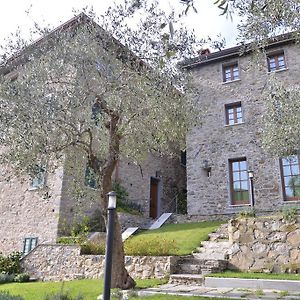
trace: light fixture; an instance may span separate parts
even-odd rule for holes
[[[250,179],[253,179],[254,175],[254,172],[252,170],[248,170],[248,175]]]
[[[108,196],[108,209],[115,209],[116,207],[116,203],[117,199],[116,194],[114,191],[112,191],[107,194]]]
[[[211,167],[208,162],[208,160],[203,160],[203,167],[202,167],[207,173],[207,177],[210,177],[211,171]]]

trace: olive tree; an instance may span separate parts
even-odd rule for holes
[[[132,28],[124,24],[125,20],[140,8],[138,2],[134,0],[134,8],[128,1],[125,6],[110,10],[102,19],[102,24],[110,34],[83,13],[54,31],[44,30],[47,34],[41,39],[27,46],[21,36],[17,35],[17,43],[9,44],[1,66],[0,87],[0,136],[2,147],[1,158],[3,162],[9,162],[17,172],[33,172],[37,164],[46,162],[48,170],[53,169],[62,163],[68,151],[82,151],[90,168],[94,171],[99,181],[99,198],[102,215],[106,220],[107,194],[112,188],[112,176],[119,159],[129,158],[137,161],[143,159],[150,151],[172,155],[179,144],[184,144],[184,138],[190,122],[197,123],[200,115],[193,110],[194,105],[187,100],[179,90],[181,82],[175,86],[175,77],[181,79],[173,65],[167,64],[171,60],[176,60],[193,51],[191,40],[184,29],[176,31],[173,27],[172,15],[167,17],[153,5],[145,8],[145,18]],[[134,281],[127,272],[124,265],[124,253],[119,222],[116,216],[114,240],[112,286],[124,289],[134,287]],[[124,45],[115,38],[121,38]]]

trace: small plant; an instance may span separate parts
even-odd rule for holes
[[[177,250],[177,246],[175,240],[170,240],[162,238],[154,238],[151,240],[146,240],[133,239],[135,240],[130,239],[126,240],[125,245],[124,243],[124,248],[126,255],[135,255],[156,256],[173,255]]]
[[[282,298],[285,297],[289,295],[289,292],[287,291],[279,291],[279,295],[281,299]]]
[[[60,292],[56,294],[46,295],[47,296],[43,299],[46,300],[83,300],[84,298],[80,295],[76,296],[75,298],[70,295],[68,294],[70,293]]]
[[[21,273],[19,274],[14,277],[14,281],[17,282],[21,283],[24,282],[29,282],[30,278],[31,277],[27,274],[25,273]]]
[[[263,290],[262,289],[258,289],[255,291],[255,295],[258,296],[263,296],[264,294]]]
[[[18,274],[21,272],[21,268],[20,263],[21,253],[18,252],[14,252],[12,253],[6,257],[0,254],[0,273],[9,274]]]
[[[0,273],[0,284],[13,282],[14,281],[14,277],[16,277],[12,274],[10,274]]]
[[[89,255],[91,254],[96,255],[101,255],[105,254],[105,242],[101,243],[86,242],[80,245],[81,249],[80,253],[82,254]]]
[[[283,216],[283,219],[288,222],[295,222],[297,219],[298,211],[297,207],[286,207],[282,209],[281,212]]]
[[[70,245],[79,244],[79,239],[78,237],[68,236],[62,236],[64,237],[60,237],[57,239],[57,243],[59,244]]]
[[[252,209],[247,209],[240,211],[238,216],[240,217],[238,218],[249,218],[254,217],[256,216],[256,212],[254,208],[250,208]]]
[[[0,291],[0,299],[3,300],[24,300],[24,298],[18,295],[17,296],[15,295],[11,295],[6,291]]]

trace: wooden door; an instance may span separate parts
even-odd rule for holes
[[[159,180],[155,178],[151,178],[150,191],[150,212],[149,216],[154,219],[157,218],[158,199],[158,186]]]

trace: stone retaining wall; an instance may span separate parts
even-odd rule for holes
[[[300,223],[288,223],[281,217],[237,219],[229,221],[229,239],[232,243],[231,253],[229,263],[230,268],[245,271],[255,271],[264,272],[283,273],[287,272],[292,273],[300,273]]]
[[[80,246],[76,245],[41,244],[35,248],[35,249],[22,259],[21,263],[24,271],[34,278],[45,281],[57,281],[87,278],[99,278],[103,276],[104,266],[104,255],[80,255]],[[125,265],[132,277],[145,279],[146,278],[162,278],[169,274],[172,267],[178,258],[174,257],[170,257],[166,256],[162,257],[138,256],[133,257],[127,256],[125,258]]]

